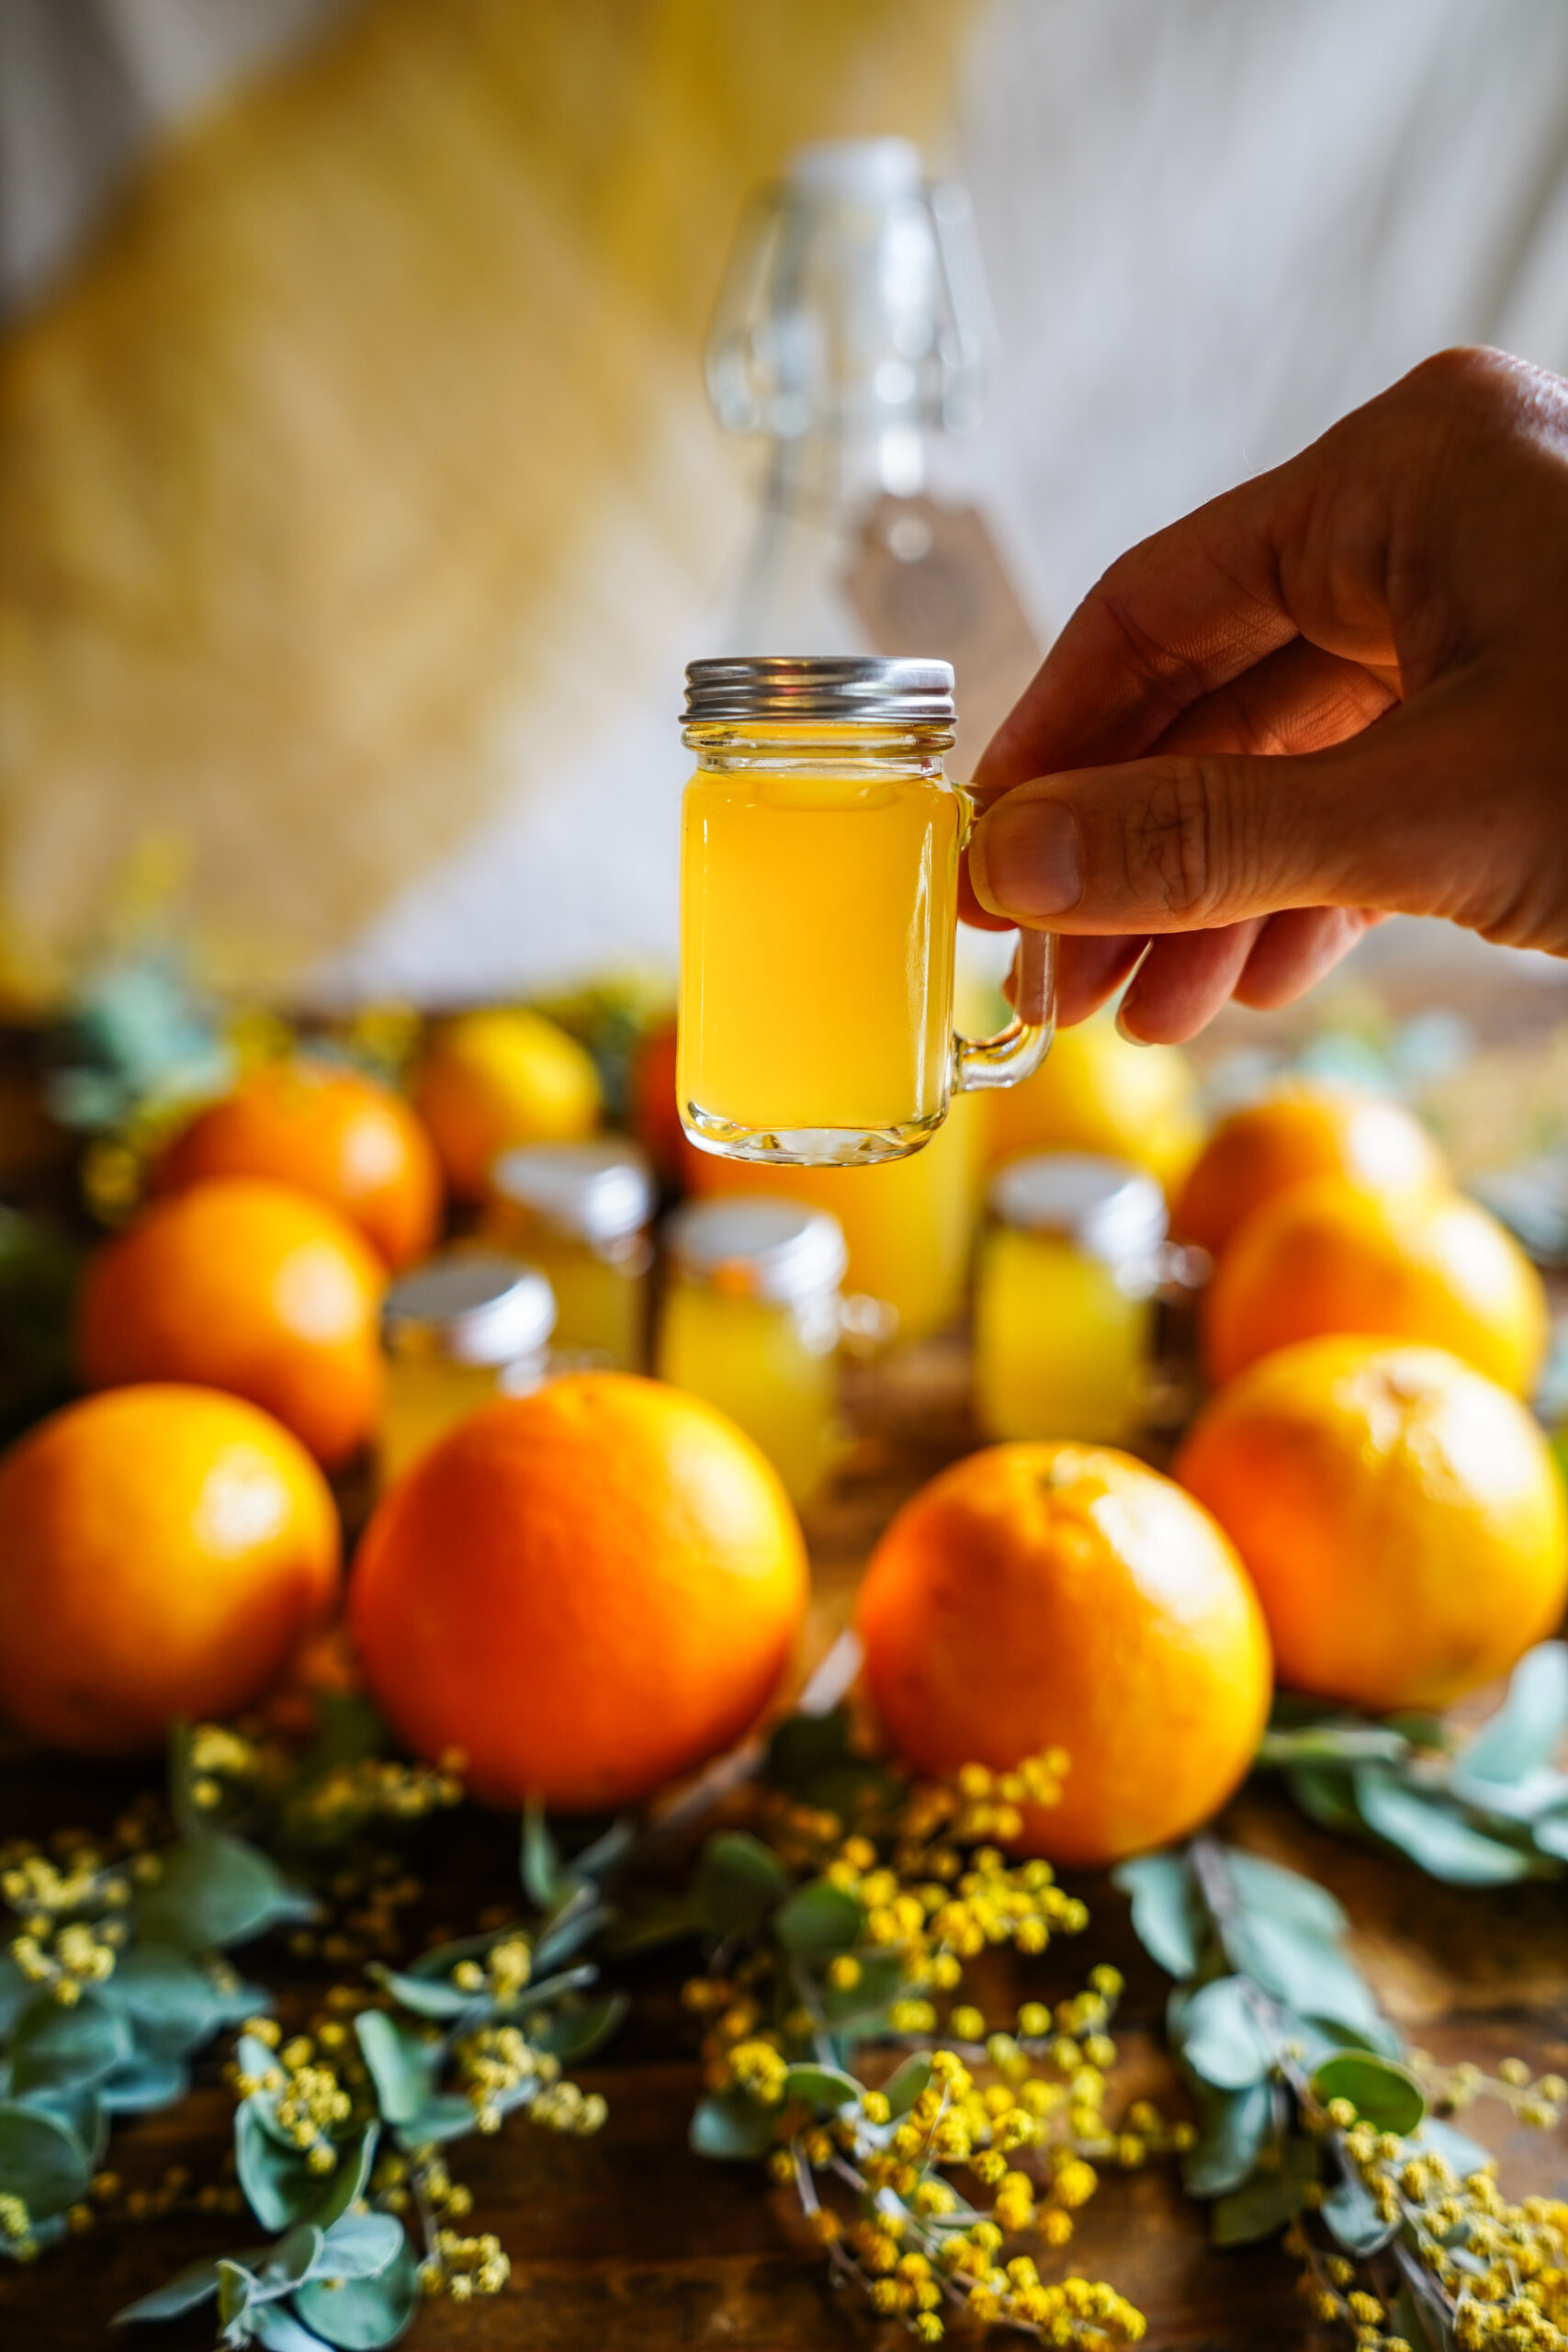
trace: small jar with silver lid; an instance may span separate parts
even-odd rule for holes
[[[772,1460],[793,1500],[807,1503],[820,1487],[840,1446],[838,1349],[846,1317],[840,1288],[848,1259],[839,1222],[826,1213],[781,1197],[715,1196],[690,1204],[671,1216],[664,1228],[667,1278],[660,1321],[656,1367],[660,1377],[709,1401],[733,1418]]]
[[[985,1434],[995,1439],[1073,1438],[1089,1442],[1125,1442],[1141,1426],[1149,1382],[1157,1295],[1174,1272],[1164,1195],[1154,1177],[1120,1159],[1068,1153],[1042,1153],[1016,1158],[997,1170],[987,1187],[975,1301],[974,1370],[976,1413]]]
[[[544,1273],[512,1258],[479,1250],[458,1247],[441,1251],[395,1279],[384,1297],[381,1322],[387,1373],[378,1465],[383,1484],[398,1476],[447,1430],[500,1394],[525,1394],[546,1378],[557,1303]]]
[[[656,1200],[651,1162],[638,1147],[624,1138],[519,1147],[501,1154],[491,1169],[486,1235],[543,1270],[551,1283],[557,1301],[556,1350],[588,1365],[641,1372],[648,1356],[649,1276],[654,1261],[649,1230]]]

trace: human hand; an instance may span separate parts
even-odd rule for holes
[[[1216,499],[1121,558],[1083,602],[980,762],[974,791],[986,808],[969,844],[964,914],[987,927],[1016,923],[1059,933],[1058,1019],[1077,1022],[1113,992],[1144,956],[1122,1006],[1123,1030],[1143,1043],[1190,1038],[1230,996],[1257,1008],[1287,1003],[1332,967],[1383,912],[1441,915],[1496,941],[1568,956],[1568,383],[1494,351],[1455,350],[1429,359],[1286,464]]]

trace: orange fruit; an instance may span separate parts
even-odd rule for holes
[[[529,1010],[497,1009],[457,1014],[437,1024],[414,1078],[414,1102],[434,1141],[451,1189],[460,1199],[475,1203],[485,1198],[490,1167],[502,1150],[526,1143],[579,1140],[597,1131],[604,1103],[596,1065],[585,1048],[553,1022]]]
[[[83,1284],[78,1324],[78,1358],[85,1382],[96,1389],[145,1380],[191,1382],[240,1395],[270,1412],[329,1468],[348,1461],[373,1435],[383,1389],[377,1317],[386,1272],[355,1229],[326,1205],[289,1187],[255,1179],[209,1179],[154,1204],[91,1261]]]
[[[252,1405],[203,1388],[153,1384],[123,1388],[69,1406],[33,1430],[0,1462],[0,1707],[32,1737],[81,1753],[122,1753],[157,1745],[174,1720],[225,1716],[252,1703],[284,1668],[298,1643],[326,1617],[339,1588],[341,1535],[331,1495],[316,1464],[283,1427]]]
[[[197,1114],[176,1136],[159,1161],[154,1179],[158,1192],[181,1191],[196,1182],[217,1177],[254,1177],[286,1182],[325,1202],[358,1228],[389,1267],[399,1268],[427,1254],[435,1240],[441,1216],[441,1174],[434,1146],[417,1115],[392,1090],[357,1073],[299,1058],[265,1066],[243,1080],[231,1094]]]
[[[1395,1195],[1448,1180],[1445,1163],[1437,1145],[1414,1117],[1393,1102],[1336,1087],[1297,1080],[1228,1115],[1218,1124],[1176,1194],[1173,1227],[1180,1237],[1220,1255],[1242,1223],[1258,1208],[1297,1182],[1335,1175],[1375,1195]]]
[[[1203,1356],[1211,1380],[1218,1386],[1261,1356],[1303,1339],[1337,1332],[1409,1340],[1447,1348],[1518,1395],[1531,1394],[1544,1362],[1550,1318],[1541,1279],[1505,1228],[1479,1204],[1440,1187],[1382,1199],[1330,1176],[1292,1186],[1249,1216],[1220,1261],[1201,1307]]]
[[[1117,1032],[1111,1009],[1056,1035],[1045,1061],[1032,1077],[1011,1088],[989,1092],[984,1099],[988,1163],[1028,1151],[1062,1150],[1120,1158],[1150,1170],[1168,1189],[1181,1180],[1203,1139],[1196,1079],[1188,1058],[1174,1046],[1134,1046]]]
[[[1194,1425],[1175,1464],[1177,1475],[1229,1532],[1252,1576],[1270,1627],[1283,1683],[1375,1710],[1438,1706],[1502,1673],[1557,1624],[1568,1594],[1568,1509],[1543,1433],[1516,1398],[1443,1350],[1334,1336],[1309,1340],[1268,1356],[1212,1401]]]
[[[896,1516],[871,1558],[857,1613],[871,1702],[897,1750],[921,1771],[944,1773],[970,1761],[1002,1770],[1058,1746],[1069,1758],[1060,1805],[1026,1808],[1021,1845],[1063,1862],[1097,1866],[1185,1835],[1222,1805],[1248,1770],[1271,1696],[1269,1642],[1257,1599],[1228,1539],[1205,1510],[1169,1480],[1118,1450],[1053,1442],[1002,1444],[966,1457],[930,1483]]]
[[[808,1578],[799,1526],[772,1465],[727,1418],[698,1399],[650,1380],[619,1374],[582,1374],[486,1407],[430,1450],[383,1499],[366,1532],[350,1580],[350,1623],[371,1694],[409,1746],[426,1758],[460,1748],[468,1784],[482,1800],[513,1805],[531,1793],[568,1810],[632,1802],[733,1742],[762,1708],[786,1663],[805,1608]]]

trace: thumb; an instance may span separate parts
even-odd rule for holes
[[[1164,753],[1121,765],[1066,773],[1025,783],[1002,795],[977,823],[969,849],[970,879],[981,907],[1008,922],[1087,934],[1168,933],[1220,926],[1298,907],[1323,905],[1448,915],[1480,927],[1500,858],[1506,863],[1510,830],[1485,782],[1488,759],[1469,756],[1462,726],[1422,724],[1406,706],[1346,742],[1304,756]]]

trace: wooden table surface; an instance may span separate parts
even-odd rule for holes
[[[498,2138],[459,2143],[453,2168],[475,2191],[474,2229],[495,2231],[512,2257],[511,2283],[497,2299],[427,2307],[410,2339],[432,2352],[633,2352],[702,2346],[747,2352],[892,2352],[911,2339],[828,2285],[824,2266],[793,2226],[789,2201],[753,2167],[715,2165],[690,2154],[684,2135],[697,2087],[692,2025],[677,2001],[682,1966],[664,1958],[619,1973],[635,1996],[631,2018],[599,2057],[572,2072],[608,2098],[611,2120],[593,2141],[561,2139],[513,2120]],[[1341,1896],[1356,1926],[1356,1955],[1408,2036],[1446,2058],[1524,2055],[1535,2070],[1568,2071],[1568,1902],[1553,1884],[1472,1893],[1438,1887],[1401,1862],[1341,1844],[1306,1825],[1271,1792],[1251,1790],[1232,1809],[1221,1831],[1309,1871]],[[1288,2259],[1275,2247],[1218,2254],[1207,2246],[1202,2211],[1183,2198],[1169,2168],[1105,2177],[1063,2266],[1107,2277],[1147,2314],[1149,2346],[1181,2352],[1297,2352],[1327,2340],[1305,2317]],[[66,2352],[103,2345],[112,2312],[191,2259],[244,2241],[246,2223],[184,2212],[150,2224],[111,2220],[25,2269],[0,2265],[0,2344],[6,2352]],[[969,1441],[953,1396],[953,1366],[939,1354],[880,1399],[883,1437],[869,1442],[815,1533],[816,1596],[809,1649],[818,1654],[847,1617],[864,1554],[897,1498]],[[990,1987],[998,2017],[1024,1999],[1070,1992],[1094,1960],[1111,1958],[1127,1975],[1118,2096],[1182,2102],[1157,2034],[1167,1983],[1133,1943],[1124,1903],[1102,1879],[1074,1880],[1094,1912],[1089,1935],[1034,1962],[1008,1962]],[[197,2091],[180,2108],[122,2125],[110,2160],[130,2186],[154,2183],[175,2163],[209,2180],[227,2146],[231,2109],[212,2058],[202,2063]],[[92,1770],[16,1758],[0,1772],[0,1836],[81,1819],[101,1826],[124,1801],[124,1783]],[[477,1817],[438,1843],[449,1859],[430,1871],[433,1911],[460,1929],[512,1887],[513,1825]],[[1518,2130],[1501,2109],[1480,2108],[1465,2122],[1502,2156],[1510,2191],[1568,2190],[1564,2135]],[[286,2023],[303,2019],[323,1985],[278,1952],[251,1952],[249,1973],[279,1988]],[[195,2347],[213,2340],[209,2315],[116,2341]]]

